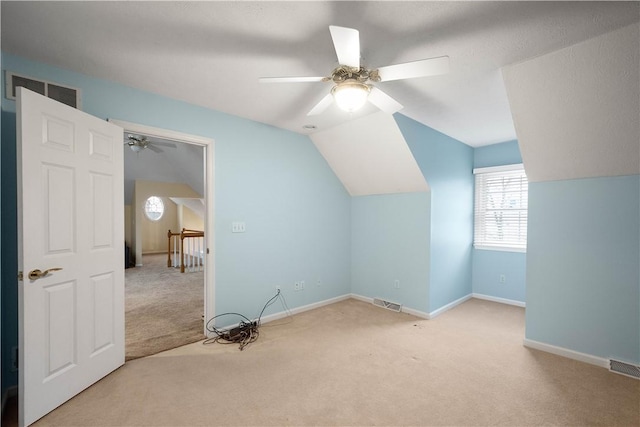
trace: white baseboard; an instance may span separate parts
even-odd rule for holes
[[[402,305],[402,312],[405,313],[429,320],[434,318],[439,315],[470,299],[472,294],[469,294],[438,309],[430,313],[428,313]],[[373,298],[367,297],[360,295],[351,293],[350,297],[354,299],[369,303],[373,303]]]
[[[402,308],[402,312],[413,315],[417,317],[426,319],[428,320],[432,318],[429,313],[423,312],[418,310],[403,306]]]
[[[483,294],[471,293],[472,297],[475,298],[494,302],[522,307],[526,307],[526,303],[520,301],[491,296]]]
[[[401,312],[409,314],[422,318],[429,319],[429,314],[424,312],[407,307],[402,304]],[[357,300],[372,304],[373,302],[373,298],[368,297],[357,294],[351,293],[350,297]]]
[[[5,407],[8,400],[12,397],[17,396],[18,392],[18,387],[19,386],[15,385],[8,388],[7,389],[2,396],[1,407],[1,413],[4,413]]]
[[[523,342],[524,346],[534,349],[554,354],[590,364],[608,369],[609,367],[609,363],[608,359],[603,358],[588,354],[579,352],[561,347],[556,346],[528,339],[525,338]]]
[[[468,294],[450,303],[445,305],[434,311],[429,313],[429,319],[432,319],[445,312],[463,303],[472,298],[472,294]]]
[[[350,296],[351,298],[364,302],[372,304],[373,302],[373,298],[367,297],[357,294],[351,293]]]
[[[401,312],[411,314],[417,317],[421,317],[424,319],[429,319],[429,314],[423,312],[418,310],[414,310],[413,308],[405,307],[403,304]],[[356,299],[359,301],[366,302],[373,305],[373,298],[371,298],[356,294],[351,294],[351,298]]]
[[[340,296],[321,301],[314,303],[298,307],[291,309],[288,313],[284,311],[272,314],[265,316],[261,319],[261,323],[266,323],[280,319],[286,317],[290,314],[292,315],[315,309],[324,306],[348,299],[352,296],[350,294],[346,294]]]
[[[432,319],[445,312],[473,298],[483,299],[506,304],[524,306],[524,303],[517,301],[483,295],[475,294],[469,294],[454,301],[432,312],[428,313],[402,305],[402,312],[426,319]],[[327,305],[331,304],[351,298],[368,303],[373,303],[373,298],[357,294],[351,293],[295,308],[290,310],[290,314],[297,314]],[[266,323],[283,318],[290,315],[283,311],[262,317],[261,323]]]

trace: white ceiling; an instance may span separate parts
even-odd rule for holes
[[[330,89],[330,83],[258,84],[260,76],[327,76],[337,64],[328,26],[337,25],[360,29],[363,64],[374,67],[445,55],[450,57],[452,71],[448,75],[379,84],[380,88],[406,106],[401,113],[472,146],[479,146],[517,138],[515,132],[500,71],[501,67],[545,54],[638,21],[639,2],[214,2],[10,2],[2,1],[2,51],[109,80],[301,133],[310,133],[301,126],[312,123],[321,131],[378,110],[370,106],[352,117],[332,107],[319,117],[309,118],[305,115]]]
[[[519,144],[529,182],[575,179],[593,177],[636,175],[640,172],[640,24],[634,24],[555,52],[504,69],[505,83],[512,108],[515,125],[518,130]]]
[[[148,149],[144,149],[139,152],[133,152],[127,144],[123,144],[124,156],[124,188],[125,204],[132,204],[135,180],[162,182],[184,183],[190,186],[194,191],[203,196],[204,192],[204,156],[203,147],[198,145],[178,142],[174,141],[175,147],[158,146],[162,151],[158,153]],[[147,136],[152,145],[155,141],[164,142],[174,142],[155,137]]]
[[[346,122],[328,130],[317,132],[310,136],[316,146],[351,196],[429,191],[429,186],[392,115],[380,112]],[[350,134],[349,138],[342,137]]]

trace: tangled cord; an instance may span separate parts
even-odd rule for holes
[[[206,325],[206,330],[217,335],[207,339],[203,343],[204,345],[216,343],[225,344],[231,344],[235,343],[239,344],[239,349],[242,350],[248,345],[257,340],[259,336],[259,328],[261,325],[261,318],[266,308],[275,302],[276,299],[281,295],[281,291],[278,289],[276,294],[270,299],[265,304],[256,321],[252,321],[245,316],[239,313],[225,313],[215,316],[208,321]],[[217,318],[229,315],[240,316],[243,320],[239,322],[238,326],[227,329],[220,329],[215,327],[214,322]]]

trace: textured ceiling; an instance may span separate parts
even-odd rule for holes
[[[640,24],[634,24],[541,57],[505,68],[504,75],[525,168],[529,182],[575,179],[593,177],[636,175],[640,172]]]
[[[301,127],[312,123],[321,131],[378,110],[370,106],[351,116],[332,107],[323,114],[312,119],[305,115],[330,89],[330,83],[258,84],[260,76],[327,76],[337,64],[328,26],[337,25],[360,29],[362,60],[369,68],[444,55],[450,56],[451,71],[448,75],[382,83],[379,87],[405,106],[401,113],[472,146],[478,146],[512,139],[516,136],[500,71],[502,67],[554,51],[638,21],[639,2],[202,2],[10,2],[2,1],[2,51],[127,85],[301,133],[310,133]]]
[[[144,149],[137,153],[132,151],[127,144],[123,144],[124,156],[124,187],[125,205],[132,204],[135,182],[136,180],[165,182],[184,183],[190,186],[194,191],[203,196],[204,192],[204,152],[201,146],[186,143],[174,142],[174,147],[158,146],[162,152],[155,152],[150,149]],[[153,137],[148,137],[148,141],[173,142]]]
[[[378,112],[368,116],[352,120],[324,131],[317,132],[310,137],[318,149],[351,196],[429,191],[429,186],[393,117],[383,112]],[[346,139],[343,135],[350,135]]]

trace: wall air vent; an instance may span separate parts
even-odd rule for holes
[[[23,87],[40,94],[77,109],[81,109],[81,94],[80,89],[70,87],[47,81],[24,76],[7,71],[5,77],[6,84],[5,93],[6,98],[12,100],[16,100],[16,87]]]
[[[391,310],[396,312],[400,312],[402,308],[402,305],[397,303],[391,302],[378,298],[374,298],[373,301],[373,305]]]
[[[637,379],[640,379],[640,367],[632,364],[612,359],[609,359],[609,370],[613,372],[617,373]]]

